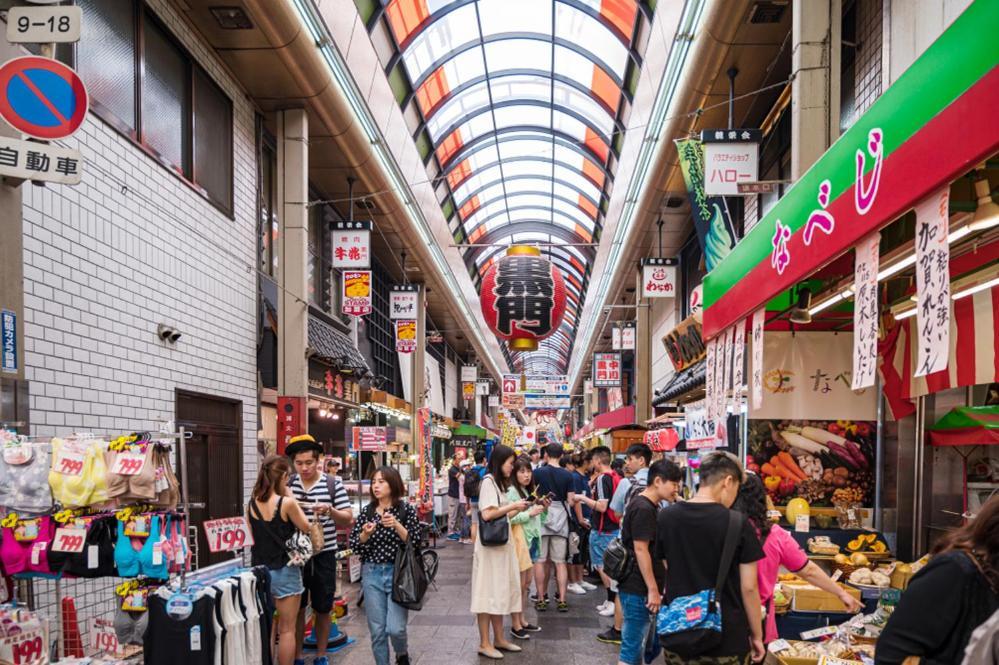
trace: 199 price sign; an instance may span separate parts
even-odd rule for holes
[[[115,631],[113,621],[101,618],[94,618],[91,628],[91,637],[92,647],[97,653],[117,656],[121,654],[122,650]]]
[[[203,525],[209,549],[212,553],[236,551],[253,545],[253,538],[245,517],[241,516],[214,520],[204,522]]]
[[[36,628],[0,640],[0,665],[41,665],[49,662],[44,631],[40,628]]]

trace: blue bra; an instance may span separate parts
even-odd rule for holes
[[[167,557],[161,551],[160,558],[160,565],[154,565],[153,560],[154,545],[160,541],[160,515],[152,516],[150,532],[141,550],[135,551],[129,538],[124,534],[124,523],[119,519],[118,524],[118,538],[115,549],[115,563],[120,577],[136,577],[141,575],[152,578],[165,580],[169,578],[168,564]]]

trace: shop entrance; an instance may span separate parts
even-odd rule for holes
[[[198,564],[203,567],[232,557],[227,553],[210,554],[201,524],[205,521],[242,514],[242,424],[241,420],[242,402],[179,390],[176,394],[176,418],[178,427],[183,427],[192,434],[187,444],[187,458],[190,510],[190,524],[198,525]]]

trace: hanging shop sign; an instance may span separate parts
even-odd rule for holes
[[[852,389],[857,390],[873,386],[877,369],[878,317],[878,284],[880,233],[876,232],[862,241],[855,249],[855,279],[854,288],[855,300],[853,322],[854,331],[853,348],[853,364]]]
[[[634,323],[629,322],[622,325],[615,324],[612,329],[612,349],[616,351],[631,350],[635,349],[636,330]]]
[[[742,320],[735,326],[735,330],[733,358],[733,382],[732,403],[736,411],[741,407],[742,402],[743,390],[745,382],[745,358],[746,336],[746,320]]]
[[[417,321],[413,320],[395,320],[396,351],[400,353],[411,353],[417,351],[416,334]]]
[[[992,111],[999,106],[999,74],[992,26],[999,24],[999,3],[972,3],[950,26],[787,192],[726,258],[708,272],[705,281],[704,335],[709,339],[838,256],[968,170],[968,165],[979,163],[999,150],[999,130]]]
[[[717,196],[708,196],[704,189],[704,153],[702,141],[696,139],[681,139],[675,141],[681,170],[688,192],[695,228],[704,257],[707,270],[711,271],[736,246],[736,234],[724,198]]]
[[[540,250],[534,247],[512,246],[507,250],[507,254],[494,262],[483,277],[480,295],[481,308],[486,323],[497,336],[507,341],[511,350],[524,351],[537,351],[539,341],[548,337],[558,328],[564,315],[566,303],[566,286],[560,271],[549,261],[540,256]]]
[[[876,392],[872,389],[852,390],[852,367],[853,335],[845,332],[783,332],[771,331],[766,333],[763,343],[764,355],[762,378],[764,399],[761,407],[752,406],[749,418],[778,419],[848,419],[871,420],[876,419]]]
[[[254,544],[252,533],[247,523],[245,516],[239,516],[206,521],[202,523],[210,552],[214,553],[238,551]]]
[[[390,293],[390,304],[389,317],[391,320],[402,319],[416,319],[418,303],[419,298],[418,285],[398,285],[393,287]]]
[[[462,384],[462,394],[464,401],[470,401],[474,399],[476,395],[476,382],[464,381]]]
[[[685,445],[688,450],[696,450],[710,448],[715,448],[723,444],[717,435],[717,429],[715,425],[715,420],[709,417],[705,401],[701,401],[685,407]]]
[[[759,143],[762,139],[762,131],[758,129],[702,129],[701,140],[704,146],[704,190],[707,195],[730,196],[742,195],[738,183],[754,183],[758,180],[759,162]]]
[[[480,396],[488,396],[490,392],[490,381],[476,381],[476,394]]]
[[[502,381],[501,392],[504,394],[511,394],[520,392],[520,374],[504,374]]]
[[[765,307],[760,307],[752,316],[751,341],[753,350],[751,368],[752,396],[752,408],[757,410],[762,407],[763,397],[763,375],[764,347],[763,343],[765,319]]]
[[[716,376],[718,339],[708,341],[706,346],[705,389],[706,394],[704,404],[709,416],[713,416],[714,406],[716,404],[715,393],[717,389],[718,380]]]
[[[645,258],[641,260],[642,278],[642,298],[658,298],[675,297],[678,289],[677,276],[677,260],[673,258]]]
[[[333,248],[332,267],[339,269],[366,269],[370,267],[370,238],[372,225],[371,221],[333,222],[332,234]]]
[[[622,389],[619,387],[616,387],[607,389],[607,406],[608,412],[613,412],[623,407],[623,400]]]
[[[0,176],[15,179],[50,182],[69,185],[78,185],[82,178],[83,157],[80,151],[46,144],[0,136]]]
[[[18,369],[17,348],[16,313],[11,310],[3,309],[0,313],[0,370],[4,373],[17,373]]]
[[[593,385],[596,387],[616,387],[621,385],[622,377],[621,353],[595,353],[593,357]]]
[[[420,512],[433,514],[433,492],[435,469],[433,462],[432,418],[429,406],[417,409],[416,420],[416,427],[422,434],[422,438],[418,453],[419,478],[418,493],[419,500],[418,504]]]
[[[676,372],[683,370],[704,358],[706,353],[706,348],[701,335],[701,325],[693,315],[683,321],[662,339],[663,344]]]
[[[381,426],[356,426],[352,428],[352,452],[383,452],[387,449],[388,435],[388,428]]]
[[[277,396],[277,454],[283,455],[290,439],[307,431],[307,407],[305,398],[298,396]]]
[[[360,271],[344,271],[342,279],[342,310],[344,314],[357,317],[369,315],[372,311],[372,272],[368,270]]]
[[[545,394],[541,395],[524,395],[524,408],[530,410],[549,410],[554,409],[561,410],[570,409],[570,396],[552,395]]]
[[[679,442],[679,436],[676,430],[670,427],[660,429],[647,431],[643,437],[643,442],[650,447],[653,452],[668,452],[674,450],[677,446]]]
[[[8,9],[6,34],[8,42],[15,43],[74,43],[80,40],[82,17],[82,8],[73,6],[31,7],[21,6]]]
[[[918,350],[914,376],[923,376],[942,370],[947,367],[950,351],[950,257],[948,236],[949,230],[949,185],[916,205],[916,265]]]
[[[477,369],[477,365],[463,365],[461,368],[461,382],[476,382],[478,378]]]
[[[73,69],[54,59],[35,56],[25,56],[9,60],[0,66],[0,116],[14,129],[33,138],[44,140],[56,140],[66,138],[74,134],[84,122],[89,108],[89,99],[84,83]]]
[[[488,406],[491,408],[496,408],[500,406],[500,396],[496,395],[490,395],[488,399]]]

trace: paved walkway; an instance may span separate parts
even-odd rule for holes
[[[610,665],[616,662],[617,646],[599,643],[594,636],[610,625],[610,619],[598,616],[594,608],[606,597],[601,589],[582,595],[568,594],[569,613],[559,613],[552,608],[538,616],[533,609],[529,610],[529,620],[543,628],[541,632],[531,634],[531,640],[511,640],[523,648],[523,653],[506,653],[503,661],[494,661],[477,656],[478,634],[474,617],[469,611],[472,546],[440,541],[440,562],[436,590],[432,587],[421,612],[410,612],[409,629],[409,652],[413,665],[464,665],[501,662],[512,665]],[[364,609],[356,609],[357,590],[352,586],[345,591],[350,604],[348,616],[341,620],[339,627],[357,642],[331,656],[331,665],[369,665],[373,662]]]

